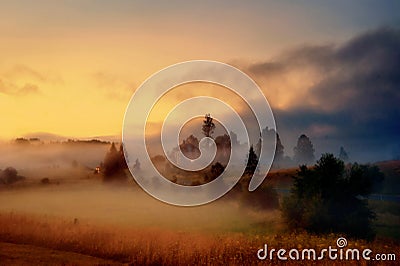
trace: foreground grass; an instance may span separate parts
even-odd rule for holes
[[[0,217],[0,241],[5,242],[31,245],[65,251],[74,252],[124,263],[131,263],[135,265],[195,265],[199,264],[206,265],[224,265],[228,264],[235,265],[247,265],[264,263],[269,261],[260,262],[257,258],[257,250],[261,248],[267,243],[269,247],[292,249],[314,248],[318,250],[331,246],[336,247],[337,235],[317,236],[303,233],[293,234],[264,235],[236,233],[225,233],[221,234],[202,232],[185,231],[151,228],[144,229],[126,228],[88,224],[82,221],[66,220],[54,217],[26,215],[11,213],[2,213]],[[369,243],[361,240],[348,239],[348,247],[361,249],[368,248],[372,249],[374,253],[395,253],[397,258],[400,259],[400,244],[392,240],[385,240],[379,239]],[[323,264],[328,264],[332,262],[326,260]],[[275,262],[280,262],[275,258]]]
[[[108,260],[106,260],[73,252],[61,251],[40,247],[30,245],[16,244],[0,242],[0,265],[8,266],[9,265],[72,265],[76,266],[81,265],[112,265],[119,266],[124,264]]]

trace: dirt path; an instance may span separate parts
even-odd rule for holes
[[[123,265],[112,261],[71,252],[67,252],[55,250],[44,248],[28,245],[23,245],[0,242],[0,265],[47,265]]]

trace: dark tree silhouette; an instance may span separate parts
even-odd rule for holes
[[[46,185],[50,184],[50,179],[48,178],[42,178],[40,182],[42,183],[40,184]]]
[[[199,141],[195,136],[191,135],[179,145],[179,147],[182,152],[187,158],[194,159],[198,158],[201,154],[199,147]]]
[[[224,167],[221,163],[217,162],[211,166],[211,171],[210,175],[206,174],[205,178],[205,182],[209,182],[215,179],[224,172]]]
[[[30,144],[29,140],[25,138],[16,138],[15,141],[16,144]]]
[[[218,162],[213,165],[212,164],[211,172],[213,176],[217,177],[223,173],[224,169],[223,165],[220,163]]]
[[[278,133],[276,133],[277,142],[276,149],[275,157],[279,160],[282,160],[284,155],[284,147],[281,142],[280,137]]]
[[[274,157],[275,162],[279,164],[280,163],[283,161],[284,157],[284,146],[282,144],[278,133],[276,133],[276,142],[275,159]]]
[[[231,151],[231,141],[229,135],[225,134],[224,135],[218,136],[215,138],[215,142],[217,147],[217,152],[215,160],[219,162],[223,165],[227,165],[227,163],[228,163]]]
[[[17,171],[15,168],[11,167],[7,167],[6,169],[2,171],[0,169],[0,183],[7,184],[12,184],[21,180],[25,179],[25,177],[21,176],[19,176]]]
[[[349,189],[355,193],[365,196],[371,193],[375,193],[379,191],[382,187],[383,183],[382,182],[384,179],[384,175],[377,166],[368,164],[364,165],[360,165],[355,163],[350,167]]]
[[[297,142],[297,146],[295,147],[294,148],[294,160],[296,163],[303,164],[308,164],[313,162],[315,158],[314,155],[314,150],[313,145],[310,140],[306,135],[302,134],[299,138]]]
[[[229,193],[229,197],[231,197],[235,198],[243,193],[247,193],[248,189],[247,188],[249,184],[250,180],[250,179],[253,175],[253,174],[257,169],[258,161],[258,157],[254,150],[253,145],[251,145],[249,151],[247,160],[247,164],[242,176],[242,177]]]
[[[103,171],[104,179],[105,181],[118,180],[122,180],[126,178],[126,175],[124,170],[128,167],[127,166],[124,156],[122,143],[119,151],[115,148],[115,143],[112,143],[111,147],[108,153],[106,154],[103,165]]]
[[[255,150],[251,144],[249,151],[247,164],[243,176],[244,176],[235,186],[232,191],[231,195],[236,195],[243,206],[253,208],[259,210],[274,209],[278,208],[279,204],[278,194],[274,188],[269,185],[262,185],[254,191],[248,191],[248,187],[251,176],[259,170],[257,170],[258,162],[258,157]]]
[[[229,135],[225,134],[220,136],[219,136],[215,138],[215,142],[218,149],[230,149],[231,147],[231,141]]]
[[[349,160],[348,154],[343,147],[340,147],[339,158],[340,159],[345,162],[348,162]]]
[[[258,157],[255,152],[253,146],[252,144],[249,150],[248,159],[246,167],[243,175],[246,176],[252,176],[255,172],[257,169],[258,161]]]
[[[283,217],[289,227],[296,230],[303,229],[315,233],[323,233],[336,232],[344,233],[350,236],[370,239],[374,237],[374,232],[372,226],[372,221],[376,216],[368,206],[368,201],[359,196],[367,196],[371,191],[371,184],[373,183],[372,172],[369,166],[361,166],[354,164],[347,172],[345,168],[344,162],[336,158],[331,154],[324,154],[317,162],[314,168],[308,168],[304,165],[300,166],[297,174],[294,178],[294,184],[290,196],[284,199],[282,206],[283,213]]]
[[[205,136],[210,138],[213,133],[215,128],[215,124],[213,123],[213,119],[210,114],[206,114],[205,117],[205,119],[203,121],[202,131]]]

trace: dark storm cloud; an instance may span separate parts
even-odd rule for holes
[[[377,156],[385,157],[397,156],[400,152],[392,147],[399,147],[400,125],[400,34],[399,29],[382,28],[377,30],[368,32],[356,37],[340,46],[329,45],[325,46],[312,46],[304,47],[291,51],[274,62],[265,62],[251,66],[249,71],[257,77],[280,75],[307,68],[316,69],[318,74],[317,82],[308,88],[306,95],[300,96],[298,100],[300,104],[293,108],[287,108],[275,111],[279,131],[294,132],[298,134],[308,130],[312,134],[311,126],[327,125],[335,129],[325,134],[324,139],[335,139],[336,146],[344,143],[357,149],[356,154],[370,153],[368,158],[381,159]],[[310,100],[318,103],[318,106],[308,106]],[[292,140],[293,136],[287,138]],[[371,153],[377,155],[372,157]],[[320,148],[321,153],[324,148]]]
[[[287,71],[299,67],[304,67],[304,65],[317,65],[324,69],[331,67],[335,59],[332,55],[334,47],[330,45],[326,45],[322,46],[307,46],[298,48],[280,56],[277,61],[271,62],[264,62],[257,64],[251,66],[249,71],[257,75],[261,75],[266,74],[270,75],[279,74],[283,71]]]

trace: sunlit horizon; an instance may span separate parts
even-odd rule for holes
[[[389,78],[396,73],[397,65],[385,65],[386,59],[395,57],[399,31],[399,2],[371,3],[362,5],[345,1],[326,3],[305,2],[300,4],[256,1],[250,4],[239,1],[223,1],[216,4],[212,1],[187,3],[180,1],[150,5],[145,1],[126,2],[54,1],[43,0],[37,3],[3,3],[0,12],[1,22],[0,51],[1,55],[0,72],[1,140],[6,141],[20,137],[51,134],[68,138],[120,137],[126,108],[133,94],[140,84],[156,72],[173,64],[197,59],[223,62],[238,68],[255,80],[268,100],[276,119],[277,128],[283,143],[289,143],[289,151],[300,134],[306,134],[319,143],[320,151],[335,151],[342,145],[357,154],[364,154],[362,147],[370,146],[387,158],[397,153],[400,145],[391,143],[398,133],[395,126],[387,126],[399,116],[396,108],[398,96],[395,82]],[[151,116],[149,124],[152,129],[159,127],[167,108]],[[170,106],[186,97],[193,97],[190,93],[172,95],[166,106]]]

